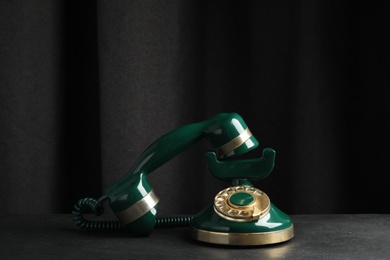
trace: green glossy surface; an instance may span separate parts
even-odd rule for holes
[[[223,161],[219,160],[214,152],[207,152],[205,156],[207,161],[209,171],[217,178],[221,180],[248,179],[259,181],[265,179],[272,171],[274,167],[275,161],[276,153],[273,149],[269,148],[264,148],[261,158],[254,159],[234,160],[225,160]]]
[[[221,146],[230,147],[230,142],[246,130],[247,126],[241,116],[235,113],[223,113],[214,116],[204,121],[177,128],[163,136],[150,145],[141,155],[130,170],[124,177],[107,189],[106,193],[99,200],[96,205],[108,199],[112,210],[117,213],[130,207],[146,196],[152,189],[147,179],[147,175],[202,138],[207,138],[214,149]],[[255,149],[259,144],[255,137],[251,137],[238,147],[231,151],[222,150],[227,154],[217,156],[215,152],[207,152],[205,156],[207,161],[209,171],[218,179],[232,181],[232,185],[243,185],[252,186],[250,180],[261,180],[267,177],[273,170],[276,152],[270,148],[264,149],[261,158],[254,159],[234,160],[234,157]],[[213,206],[208,207],[193,218],[191,225],[198,229],[218,232],[235,233],[252,233],[278,231],[288,228],[292,225],[291,219],[271,203],[270,210],[266,215],[257,221],[247,222],[239,222],[229,221],[218,216],[214,211]],[[149,235],[153,230],[156,223],[157,205],[133,222],[126,225],[126,229],[142,235]],[[239,206],[244,206],[252,203],[254,199],[252,195],[245,193],[237,193],[230,198],[230,202]],[[182,222],[177,219],[171,218],[170,222]],[[88,222],[88,225],[96,225]],[[80,212],[84,209],[80,208]]]
[[[230,202],[234,204],[234,205],[241,206],[245,206],[250,204],[254,201],[254,197],[250,194],[245,192],[234,193],[230,198]]]
[[[291,218],[283,212],[276,207],[271,203],[270,210],[265,216],[258,220],[250,222],[235,222],[224,219],[218,216],[214,211],[213,206],[210,206],[195,216],[194,217],[191,223],[191,226],[198,229],[209,231],[229,233],[250,233],[269,232],[283,230],[287,228],[291,227],[292,223]]]

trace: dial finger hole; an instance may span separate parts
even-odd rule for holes
[[[238,215],[239,211],[235,210],[230,210],[228,213],[231,215]]]
[[[245,191],[252,192],[252,193],[256,191],[255,190],[253,187],[249,187],[245,189],[247,190]]]
[[[239,215],[244,216],[248,216],[249,214],[249,212],[247,211],[241,211],[240,210]]]
[[[230,188],[226,190],[226,193],[229,194],[236,192],[234,191],[236,190]]]
[[[257,190],[254,192],[254,195],[258,196],[262,196],[263,195],[262,192],[261,192]]]
[[[223,211],[229,211],[230,209],[231,208],[225,205],[224,205],[219,208]]]
[[[220,207],[224,205],[224,203],[222,202],[215,202],[215,205],[218,207]]]
[[[221,196],[217,196],[216,199],[216,201],[223,201],[226,199]]]

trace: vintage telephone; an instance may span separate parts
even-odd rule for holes
[[[262,153],[262,158],[237,160],[232,158],[257,148],[259,144],[248,128],[241,116],[235,113],[222,113],[214,116],[204,121],[183,126],[172,131],[161,137],[146,149],[135,163],[131,170],[121,179],[106,190],[106,194],[99,199],[86,198],[78,201],[73,212],[75,223],[81,228],[87,230],[116,230],[125,229],[140,235],[149,235],[155,227],[191,225],[192,236],[197,240],[209,243],[231,245],[260,245],[277,243],[287,241],[294,236],[293,224],[289,216],[282,212],[272,204],[266,194],[252,185],[250,180],[262,180],[270,174],[274,167],[275,151],[269,148],[265,148]],[[209,171],[217,178],[224,181],[232,181],[232,186],[222,190],[216,195],[212,204],[201,212],[194,216],[187,216],[156,218],[158,199],[147,179],[147,175],[199,140],[204,137],[209,140],[214,150],[205,153]],[[83,213],[91,212],[100,216],[103,212],[102,204],[106,199],[119,221],[102,221],[88,220],[83,217]]]

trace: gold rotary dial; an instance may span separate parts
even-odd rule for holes
[[[268,196],[262,191],[256,188],[248,186],[244,186],[235,186],[227,188],[221,191],[215,196],[214,203],[214,211],[221,217],[228,220],[238,222],[247,222],[254,221],[259,219],[268,213],[270,208],[270,201]]]

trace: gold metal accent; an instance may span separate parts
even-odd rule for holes
[[[147,195],[128,208],[124,210],[117,213],[116,214],[117,217],[119,221],[123,224],[128,224],[135,221],[136,220],[141,217],[148,212],[155,206],[156,206],[159,201],[159,199],[156,195],[152,189]]]
[[[192,227],[192,237],[199,241],[216,244],[229,245],[249,246],[256,245],[262,245],[273,244],[287,241],[294,237],[294,228],[292,224],[290,227],[279,231],[268,232],[248,233],[230,233],[216,232],[197,229]]]
[[[214,150],[219,157],[223,156],[229,153],[237,148],[247,141],[252,135],[251,130],[250,132],[249,128],[246,128],[242,133],[227,143],[221,146],[214,149]]]
[[[221,191],[215,196],[214,201],[214,211],[221,217],[230,221],[239,222],[249,222],[260,219],[268,213],[270,209],[270,201],[268,196],[262,191],[256,188],[248,186],[234,186],[225,189]],[[248,205],[242,206],[236,205],[230,202],[231,196],[237,193],[242,193],[247,193],[253,196],[254,201]]]

